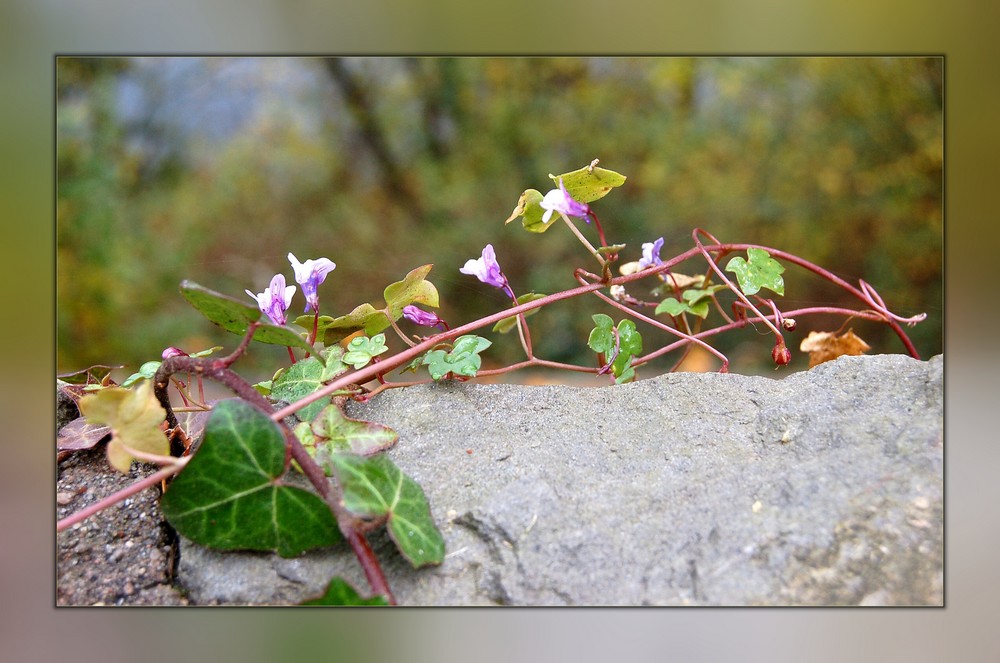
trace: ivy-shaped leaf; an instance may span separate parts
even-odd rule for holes
[[[166,519],[179,533],[197,543],[221,550],[275,550],[283,557],[292,557],[311,549],[333,545],[341,539],[338,527],[330,509],[318,495],[303,489],[283,484],[280,479],[285,469],[285,441],[280,429],[270,418],[243,401],[227,400],[216,405],[207,423],[201,446],[182,472],[172,482],[161,500],[161,508]]]
[[[323,387],[322,377],[325,369],[316,357],[311,357],[297,362],[272,381],[271,390],[271,396],[273,400],[280,400],[293,403]],[[326,396],[306,406],[297,412],[301,420],[310,420],[318,414],[320,410],[330,402],[330,396]]]
[[[639,355],[642,351],[642,338],[633,321],[629,320],[621,320],[618,326],[619,352],[612,365],[612,370],[616,378],[617,383],[624,383],[634,378],[634,369],[631,365],[633,357]]]
[[[688,312],[693,312],[689,305],[686,303],[680,302],[676,299],[672,297],[669,297],[660,302],[655,309],[655,314],[659,315],[664,312],[671,316],[676,317]],[[706,308],[706,315],[707,313],[707,306]]]
[[[343,360],[345,350],[339,345],[333,345],[324,349],[321,354],[325,361],[325,365],[320,377],[321,382],[326,383],[331,381],[348,370],[348,366]]]
[[[369,457],[341,453],[330,456],[330,464],[343,490],[343,503],[346,509],[360,517],[374,519],[386,518],[389,534],[405,558],[416,568],[430,564],[439,564],[443,561],[445,545],[443,538],[435,525],[423,490],[415,481],[406,475],[384,454]]]
[[[663,300],[656,308],[655,314],[666,312],[671,316],[676,317],[684,313],[690,313],[704,319],[708,315],[711,295],[720,290],[725,289],[725,285],[714,285],[704,289],[687,289],[682,294],[683,303],[672,297]]]
[[[85,395],[78,403],[80,411],[90,424],[104,424],[110,427],[112,437],[107,448],[108,460],[113,467],[123,473],[128,473],[134,456],[130,450],[151,454],[165,456],[169,454],[169,442],[161,426],[167,414],[153,393],[152,382],[144,381],[133,390],[116,387],[104,389],[97,393]]]
[[[262,314],[258,307],[206,288],[188,280],[183,280],[180,286],[180,291],[187,301],[213,323],[230,332],[241,336],[245,334],[250,323],[260,320]],[[254,340],[265,343],[300,348],[315,354],[315,349],[296,331],[288,327],[282,327],[271,324],[263,324],[255,331]],[[310,327],[312,323],[312,317],[308,315]]]
[[[373,337],[362,336],[352,339],[348,345],[347,352],[343,354],[342,361],[346,364],[351,365],[356,371],[369,364],[373,358],[387,351],[384,334],[378,334]]]
[[[428,366],[429,373],[434,380],[439,380],[450,373],[472,377],[476,375],[481,365],[481,359],[479,353],[491,346],[492,342],[487,339],[473,335],[465,335],[457,338],[454,343],[451,352],[439,349],[429,351],[424,355],[422,363]]]
[[[588,341],[588,346],[597,353],[610,354],[611,369],[618,383],[626,382],[634,377],[634,370],[631,366],[631,359],[642,352],[642,338],[635,325],[631,320],[620,320],[616,331],[612,318],[604,314],[594,314],[592,318],[596,327],[591,331]]]
[[[615,341],[613,331],[614,324],[612,318],[604,314],[594,314],[592,317],[596,327],[592,330],[588,339],[588,345],[595,353],[607,353],[614,347]]]
[[[778,261],[772,258],[766,250],[753,247],[747,249],[748,261],[739,256],[733,257],[727,264],[724,270],[735,273],[741,290],[747,295],[754,295],[763,287],[767,288],[780,295],[784,296],[784,283],[781,275],[785,269]]]
[[[370,455],[384,451],[395,445],[398,439],[398,433],[391,428],[380,424],[346,417],[337,405],[331,404],[323,409],[311,422],[302,422],[296,427],[295,431],[301,443],[321,465],[327,464],[331,454],[339,452],[347,452],[362,455]]]
[[[383,595],[377,595],[367,599],[362,597],[353,586],[339,576],[332,579],[323,595],[314,599],[304,601],[298,605],[309,606],[385,606],[389,605],[388,600]]]
[[[494,325],[493,332],[507,333],[514,329],[517,324],[517,316],[513,316],[503,319]],[[518,305],[544,298],[547,295],[536,293],[528,293],[517,297],[517,303]],[[536,313],[539,309],[533,309],[523,314],[526,318]]]

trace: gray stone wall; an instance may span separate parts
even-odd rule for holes
[[[384,531],[370,537],[400,604],[416,605],[943,605],[943,357],[924,362],[897,355],[841,358],[779,379],[713,374],[673,374],[618,387],[582,388],[443,383],[385,392],[366,405],[351,404],[349,414],[393,426],[401,435],[391,459],[423,487],[448,548],[443,565],[414,571],[399,555]],[[260,553],[217,553],[182,540],[177,580],[191,604],[290,604],[319,594],[332,576],[341,574],[363,592],[368,588],[356,560],[346,547],[289,560]]]

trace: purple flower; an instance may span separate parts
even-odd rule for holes
[[[651,243],[642,243],[642,257],[638,263],[640,270],[656,265],[664,264],[659,255],[664,243],[664,238],[662,237]]]
[[[276,274],[272,279],[268,290],[258,294],[246,290],[247,294],[256,300],[261,311],[276,325],[284,325],[286,321],[285,312],[288,308],[295,291],[295,286],[286,286],[284,275]]]
[[[408,305],[403,308],[403,316],[415,323],[422,326],[433,327],[438,326],[442,322],[438,315],[432,312],[425,311],[414,305]]]
[[[477,260],[469,259],[459,271],[465,274],[476,276],[480,281],[504,290],[513,298],[513,294],[503,273],[496,259],[495,252],[491,244],[487,244],[482,253],[482,257]]]
[[[327,258],[309,259],[302,263],[290,252],[288,258],[295,272],[295,280],[300,284],[307,303],[305,312],[318,311],[319,299],[317,291],[318,285],[322,283],[329,272],[336,268],[336,264]]]
[[[565,188],[561,177],[559,180],[559,188],[551,190],[545,195],[539,205],[546,210],[542,218],[543,222],[548,222],[554,212],[559,212],[568,216],[574,216],[582,218],[589,224],[589,219],[590,209],[588,205],[579,202],[572,198]]]

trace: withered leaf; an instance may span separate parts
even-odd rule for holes
[[[854,333],[851,328],[841,334],[837,334],[833,332],[812,332],[800,343],[800,350],[809,353],[809,368],[834,359],[843,355],[854,356],[862,355],[872,348]]]
[[[84,418],[80,417],[65,425],[59,432],[57,439],[57,450],[82,450],[91,448],[112,432],[109,426],[90,423]]]
[[[153,393],[151,381],[144,381],[131,391],[120,387],[109,388],[81,399],[79,405],[81,413],[92,423],[109,425],[113,437],[106,448],[110,464],[122,473],[128,473],[133,457],[132,451],[163,456],[169,454],[169,443],[160,425],[165,417],[165,412]]]

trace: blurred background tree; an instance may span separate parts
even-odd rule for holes
[[[136,367],[172,344],[192,352],[217,344],[232,348],[238,340],[206,322],[176,291],[183,278],[238,297],[263,290],[275,272],[293,276],[285,256],[332,258],[338,266],[320,289],[324,314],[339,315],[368,300],[378,305],[383,287],[420,264],[435,263],[430,278],[442,293],[441,315],[455,325],[507,305],[500,293],[457,271],[491,241],[516,292],[549,292],[573,286],[572,267],[590,266],[577,241],[559,225],[540,236],[503,223],[523,190],[551,188],[547,175],[576,169],[594,160],[629,177],[625,185],[594,205],[612,242],[628,243],[623,260],[638,259],[641,243],[665,236],[664,258],[691,247],[690,230],[699,225],[723,241],[762,243],[800,255],[855,283],[863,277],[903,316],[927,311],[929,319],[909,332],[924,358],[942,351],[943,59],[918,57],[870,58],[93,58],[61,57],[56,60],[57,238],[57,369],[64,372],[102,363]],[[548,359],[589,362],[585,345],[593,312],[609,312],[597,302],[555,304],[531,319],[536,351]],[[770,341],[748,329],[719,337],[718,347],[731,355],[736,373],[771,372]],[[828,285],[792,268],[786,274],[785,308],[833,301],[857,306]],[[242,367],[262,379],[288,359],[283,349],[257,345]],[[849,324],[879,352],[903,352],[901,345],[885,327],[856,320]],[[796,346],[811,329],[836,330],[844,320],[813,318],[789,338],[796,369],[807,366]],[[486,361],[505,364],[522,356],[515,336],[496,341]],[[649,330],[649,345],[663,337]]]

